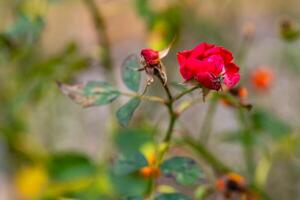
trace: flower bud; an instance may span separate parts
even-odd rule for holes
[[[143,49],[141,52],[141,56],[143,57],[145,61],[148,66],[150,65],[151,66],[158,65],[160,61],[159,54],[159,52],[148,48],[147,49]]]

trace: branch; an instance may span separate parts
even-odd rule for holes
[[[102,63],[104,67],[108,70],[110,70],[113,68],[113,64],[111,56],[111,50],[109,42],[109,38],[107,32],[106,25],[101,12],[97,9],[97,5],[94,0],[83,0],[92,17],[94,25],[96,29],[97,35],[97,39],[101,48],[100,57],[102,59]]]

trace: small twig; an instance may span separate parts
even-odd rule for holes
[[[100,58],[101,56],[103,66],[108,70],[111,70],[113,67],[113,63],[111,55],[111,50],[109,42],[109,38],[107,32],[106,25],[104,20],[102,14],[98,8],[97,10],[97,5],[94,0],[83,0],[93,19],[93,21],[97,34],[97,39],[101,48],[101,53]]]
[[[202,100],[202,96],[201,98],[197,98],[193,99],[185,104],[186,105],[181,106],[179,105],[176,110],[176,112],[179,116],[180,115],[193,106],[198,103],[204,102]]]
[[[173,98],[173,101],[177,101],[178,100],[185,95],[199,88],[202,88],[200,87],[202,86],[198,85],[193,87],[189,89],[188,89],[181,93],[177,95]]]
[[[160,103],[165,104],[165,100],[159,97],[155,96],[149,96],[141,95],[137,93],[131,93],[125,92],[121,92],[121,96],[122,95],[130,97],[137,97],[144,100],[152,101]]]
[[[201,157],[207,162],[214,168],[216,173],[223,173],[227,172],[232,171],[231,169],[224,164],[219,160],[205,148],[202,144],[198,142],[194,139],[188,136],[185,136],[182,141],[184,142],[182,143],[187,145],[193,150]]]

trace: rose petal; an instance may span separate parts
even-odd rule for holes
[[[200,82],[203,86],[209,89],[215,90],[219,90],[221,88],[221,84],[220,82],[216,82],[215,79],[216,77],[210,73],[209,72],[205,72],[203,73],[198,73],[196,77],[196,80]]]
[[[202,43],[201,43],[192,49],[192,52],[191,57],[197,57],[201,56],[200,57],[204,55],[205,52],[209,49],[214,47],[216,45],[209,44],[204,42]]]
[[[184,66],[185,65],[185,61],[190,57],[191,51],[192,50],[185,50],[181,52],[178,52],[177,54],[177,58],[180,66]]]
[[[231,88],[235,86],[239,81],[240,79],[239,68],[236,64],[232,63],[225,65],[225,72],[224,83],[227,87]]]
[[[204,55],[206,56],[204,57],[208,57],[212,55],[220,55],[223,59],[225,63],[230,63],[233,59],[232,53],[223,47],[215,47],[213,48],[212,48],[206,51]]]

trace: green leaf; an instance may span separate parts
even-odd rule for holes
[[[138,92],[140,86],[141,78],[141,74],[138,70],[140,66],[139,60],[138,59],[136,55],[129,55],[125,60],[122,65],[122,79],[125,84],[128,88],[129,89],[133,91]]]
[[[142,196],[144,193],[148,185],[148,181],[142,177],[130,174],[131,175],[116,175],[115,173],[111,173],[111,181],[114,188],[113,188],[115,193],[122,197],[131,197]],[[128,198],[131,199],[133,198]]]
[[[174,176],[176,180],[179,184],[186,185],[192,185],[196,183],[198,179],[202,177],[202,173],[196,162],[192,159],[187,157],[174,157],[170,159],[165,161],[164,161],[161,167],[162,171],[165,176]]]
[[[126,200],[143,200],[143,198],[139,196],[130,196],[132,197],[127,197]]]
[[[291,133],[291,129],[290,126],[276,116],[269,112],[262,110],[255,110],[252,115],[252,118],[253,128],[258,131],[265,132],[269,134],[274,138],[280,138],[285,135]]]
[[[117,117],[120,124],[124,126],[128,126],[129,123],[134,113],[134,112],[139,105],[141,101],[140,98],[136,97],[134,98],[133,98],[127,103],[118,109],[117,113]]]
[[[95,174],[96,170],[96,167],[93,162],[89,160],[87,156],[77,153],[64,153],[62,154],[57,154],[52,156],[49,163],[48,168],[49,173],[51,178],[56,181],[73,181],[83,179],[81,178],[91,177]]]
[[[161,194],[154,199],[156,200],[191,200],[190,198],[182,194],[178,193],[164,193],[166,194]]]
[[[115,135],[115,142],[120,152],[125,153],[133,153],[139,150],[144,144],[153,142],[153,132],[147,129],[135,128],[121,128]]]
[[[95,81],[91,81],[86,84],[68,85],[57,82],[58,85],[61,90],[64,94],[68,96],[75,102],[79,104],[84,107],[97,106],[98,106],[110,103],[116,99],[120,94],[121,93],[109,84],[105,82]]]
[[[194,195],[195,199],[200,200],[204,200],[209,191],[209,189],[207,185],[201,185],[195,190]]]
[[[38,39],[43,29],[45,24],[42,18],[41,17],[37,17],[32,19],[26,15],[25,14],[21,14],[17,16],[15,23],[6,32],[6,34],[14,40],[16,41],[20,41],[28,43],[32,43]]]
[[[141,168],[147,165],[147,161],[145,157],[140,153],[139,152],[135,152],[135,153],[121,155],[117,161],[116,162],[113,169],[114,173],[118,175],[126,175],[137,171]]]

